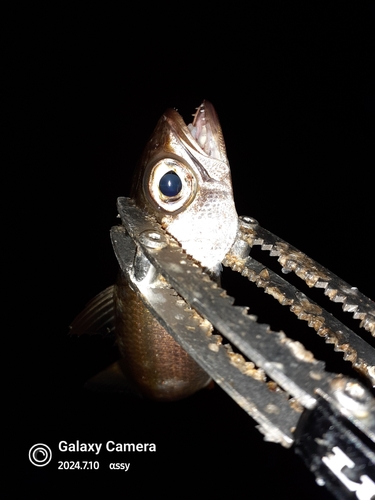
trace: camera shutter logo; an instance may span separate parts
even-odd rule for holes
[[[39,443],[32,446],[29,451],[29,459],[31,463],[35,466],[40,467],[46,466],[51,460],[52,456],[52,452],[50,448],[46,445],[42,443]]]

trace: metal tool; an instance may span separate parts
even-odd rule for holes
[[[348,360],[359,375],[358,379],[327,372],[324,363],[320,361],[298,341],[290,339],[282,332],[273,332],[268,325],[259,323],[244,307],[233,306],[233,300],[202,268],[183,252],[178,243],[129,199],[118,198],[118,209],[122,224],[111,229],[111,239],[118,261],[132,288],[138,292],[147,307],[173,337],[190,355],[256,422],[265,439],[289,447],[293,446],[316,477],[318,484],[324,485],[338,498],[375,499],[375,400],[371,391],[375,384],[375,351],[368,343],[283,278],[282,273],[294,273],[310,287],[321,288],[332,301],[342,303],[342,308],[358,319],[365,335],[375,336],[375,306],[372,301],[298,250],[261,227],[252,217],[239,217],[239,231],[235,242],[223,263],[260,287],[310,326]],[[281,276],[248,255],[255,245],[276,257],[280,265]]]

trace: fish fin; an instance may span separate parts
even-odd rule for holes
[[[211,390],[215,389],[216,385],[214,380],[210,379],[206,386],[202,389],[207,390]]]
[[[84,388],[90,390],[94,391],[107,392],[114,392],[134,394],[134,390],[129,383],[120,365],[119,361],[116,361],[96,375],[91,378],[86,382]]]
[[[84,334],[90,335],[97,334],[101,334],[106,335],[114,331],[115,324],[114,301],[113,297],[114,289],[114,284],[101,292],[97,295],[88,303],[84,309],[74,320],[70,326],[70,334],[78,336]]]

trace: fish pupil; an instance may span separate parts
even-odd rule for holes
[[[166,196],[171,197],[175,196],[181,191],[182,187],[182,183],[180,177],[173,171],[169,171],[161,177],[159,184],[159,188],[162,194]]]

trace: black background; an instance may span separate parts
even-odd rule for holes
[[[91,297],[114,281],[118,268],[109,239],[109,228],[116,223],[116,197],[129,195],[132,174],[140,153],[164,109],[176,106],[186,121],[203,99],[211,100],[219,114],[230,159],[237,212],[255,217],[265,227],[285,239],[371,297],[375,297],[373,255],[373,197],[375,110],[374,9],[364,3],[287,4],[283,2],[258,6],[207,7],[182,4],[153,4],[116,11],[18,10],[6,44],[12,61],[12,113],[9,127],[16,133],[12,153],[17,192],[12,203],[22,210],[14,225],[23,238],[13,246],[20,275],[12,300],[16,349],[21,355],[21,380],[15,383],[15,428],[22,438],[16,463],[25,464],[29,446],[39,442],[49,444],[55,454],[51,465],[39,469],[27,464],[26,479],[13,486],[17,498],[23,498],[21,490],[26,485],[28,498],[54,498],[64,489],[73,499],[89,494],[95,498],[189,497],[242,498],[331,498],[316,483],[294,452],[263,441],[252,420],[217,388],[173,404],[156,404],[110,394],[89,394],[81,389],[83,382],[107,364],[113,355],[110,339],[72,339],[67,336],[69,323]],[[61,440],[88,442],[156,442],[157,453],[100,454],[100,471],[56,471],[57,460],[96,459],[93,455],[59,453],[57,445]],[[255,291],[252,300],[239,297],[261,320],[290,333],[301,327],[294,322],[282,323],[283,314]],[[132,463],[129,472],[107,470],[110,461]],[[228,277],[230,292],[241,296],[242,289]]]

